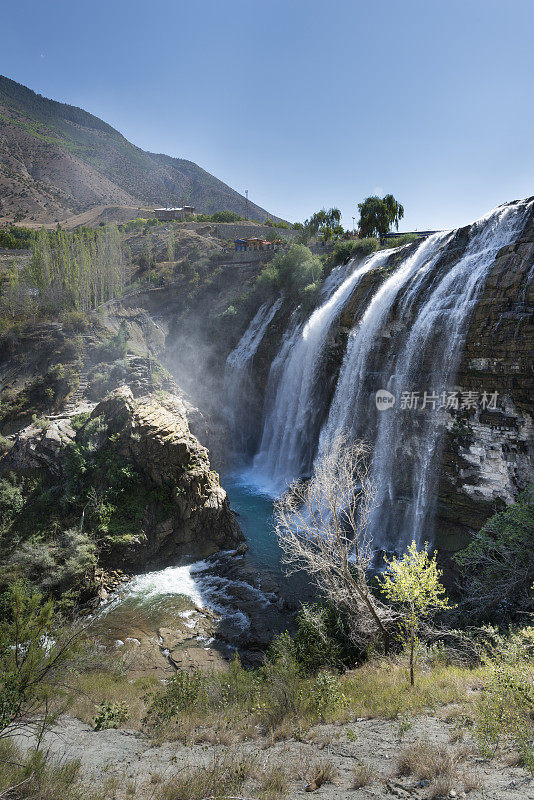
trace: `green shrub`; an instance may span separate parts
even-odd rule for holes
[[[403,235],[386,239],[383,244],[381,249],[387,249],[400,247],[414,242],[420,238],[415,234],[403,234]]]
[[[379,241],[374,238],[367,238],[363,239],[341,240],[336,242],[331,258],[331,262],[333,266],[345,263],[351,258],[364,258],[379,248]]]
[[[100,356],[103,361],[113,361],[117,359],[124,358],[128,350],[128,343],[130,336],[127,324],[125,320],[122,320],[117,334],[100,347]]]
[[[13,570],[15,575],[23,575],[42,590],[53,591],[64,591],[73,585],[82,584],[90,577],[96,565],[96,545],[88,534],[76,528],[70,528],[48,541],[36,539],[23,542],[19,545],[7,563],[8,569]]]
[[[0,434],[0,456],[4,454],[10,450],[13,446],[13,441],[6,437]]]
[[[511,744],[520,754],[525,766],[534,776],[534,670],[531,664],[501,661],[492,663],[489,675],[483,688],[481,697],[476,706],[475,731],[482,754],[487,757],[492,757],[499,746],[503,744]]]
[[[68,373],[67,369],[62,363],[57,363],[52,365],[48,368],[47,375],[48,378],[54,381],[59,381],[64,379]]]
[[[310,691],[311,706],[314,713],[318,715],[321,720],[324,720],[327,712],[331,711],[335,712],[347,705],[347,699],[342,690],[340,681],[338,677],[330,673],[324,672],[320,672],[316,677]]]
[[[75,331],[81,333],[87,330],[89,326],[89,320],[87,314],[81,311],[74,311],[65,312],[60,319],[66,329]]]
[[[4,478],[0,479],[0,525],[4,525],[12,521],[14,517],[22,511],[25,504],[25,500],[23,492],[23,482],[14,477],[12,478]]]
[[[275,293],[280,287],[280,276],[278,271],[275,266],[269,265],[262,270],[255,283],[255,293],[261,298],[267,297]]]
[[[490,518],[479,532],[474,535],[468,547],[453,556],[461,569],[463,594],[461,606],[469,614],[476,614],[486,619],[497,611],[510,618],[518,612],[531,610],[532,595],[531,588],[534,582],[534,486],[519,494],[515,503]]]
[[[94,721],[94,730],[97,731],[109,729],[118,729],[129,718],[129,712],[125,702],[118,702],[116,703],[101,703]]]
[[[169,681],[164,692],[154,695],[144,722],[150,726],[156,727],[185,711],[198,711],[207,707],[209,703],[207,688],[208,677],[200,672],[189,673],[179,670]]]

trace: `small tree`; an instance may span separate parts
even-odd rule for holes
[[[4,618],[0,623],[0,739],[11,735],[17,730],[37,729],[40,741],[43,731],[53,723],[59,710],[58,698],[63,691],[63,679],[78,633],[66,634],[60,633],[51,601],[44,602],[41,593],[28,589],[24,583],[16,582],[2,598],[2,614]]]
[[[390,601],[400,606],[402,617],[402,625],[410,651],[410,684],[414,686],[414,672],[415,652],[418,641],[418,633],[423,622],[439,610],[445,610],[451,608],[443,586],[440,582],[442,571],[438,569],[436,561],[436,552],[429,558],[427,542],[423,550],[418,550],[415,541],[413,541],[401,559],[387,560],[387,568],[380,580],[382,593]]]
[[[361,238],[371,237],[376,235],[381,239],[390,229],[394,224],[397,231],[400,219],[404,217],[404,208],[390,193],[383,198],[376,196],[372,196],[365,199],[362,203],[358,204],[358,209],[360,213],[360,217],[358,225],[359,229],[359,234]]]
[[[352,642],[362,648],[381,637],[385,653],[389,648],[389,629],[392,619],[391,611],[373,595],[367,582],[367,573],[372,561],[371,543],[368,534],[368,522],[375,498],[375,491],[368,472],[367,447],[361,442],[349,443],[343,435],[338,435],[327,453],[316,461],[313,477],[308,481],[293,483],[287,492],[275,502],[275,528],[283,554],[283,561],[292,573],[302,569],[312,576],[317,586],[336,608],[345,612]]]

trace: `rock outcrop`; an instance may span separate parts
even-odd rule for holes
[[[119,567],[134,571],[176,562],[180,559],[198,559],[222,549],[235,548],[244,538],[215,472],[211,470],[207,451],[190,432],[181,398],[162,393],[134,398],[129,387],[123,386],[101,401],[82,425],[67,418],[52,419],[43,427],[31,425],[19,432],[12,447],[0,462],[0,475],[12,474],[38,476],[39,483],[60,498],[63,486],[70,486],[80,493],[78,503],[70,501],[63,516],[59,500],[55,510],[59,525],[65,528],[74,525],[83,529],[87,508],[91,509],[91,496],[105,497],[106,488],[112,488],[116,513],[114,520],[98,529],[100,564],[106,567]],[[90,458],[93,485],[84,490],[83,477],[86,467],[74,474],[76,458]]]
[[[225,491],[220,485],[218,475],[210,469],[208,452],[190,432],[186,418],[180,412],[180,405],[169,396],[159,399],[152,395],[134,399],[129,387],[122,387],[98,404],[92,412],[92,418],[102,417],[117,440],[119,451],[143,476],[147,485],[167,490],[172,498],[172,507],[168,507],[164,519],[158,520],[157,509],[147,509],[143,525],[143,536],[126,557],[126,562],[151,563],[166,563],[173,557],[202,557],[221,549],[235,547],[244,537],[230,508]]]

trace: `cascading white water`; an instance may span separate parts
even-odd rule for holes
[[[449,233],[437,233],[424,240],[414,253],[408,256],[387,280],[380,287],[371,300],[359,324],[351,333],[327,420],[320,436],[319,454],[327,450],[336,434],[341,431],[360,433],[358,422],[365,419],[366,410],[361,406],[375,400],[364,395],[365,379],[369,360],[378,343],[381,329],[394,301],[400,293],[418,273],[422,273],[429,269],[438,257],[443,243]],[[375,389],[384,388],[378,385]]]
[[[259,308],[234,350],[227,357],[225,368],[224,381],[225,413],[232,432],[235,451],[245,454],[251,433],[249,429],[249,411],[247,407],[251,395],[250,374],[253,359],[270,324],[282,304],[282,299],[278,298],[275,302],[268,301]]]
[[[277,384],[275,395],[268,409],[259,451],[254,460],[254,472],[261,482],[269,484],[273,490],[280,491],[292,481],[311,469],[316,443],[316,429],[320,411],[318,372],[328,335],[334,321],[364,274],[382,265],[389,254],[385,251],[369,256],[363,263],[355,264],[343,282],[338,287],[332,280],[330,297],[315,310],[303,327],[290,327],[271,371],[276,376]]]
[[[473,225],[465,253],[451,265],[440,265],[442,254],[451,238],[451,234],[443,233],[430,237],[405,260],[373,296],[358,326],[350,337],[328,418],[321,434],[319,452],[324,452],[337,431],[346,430],[355,438],[366,438],[372,446],[372,475],[377,488],[377,504],[371,520],[371,532],[375,547],[402,551],[413,537],[418,542],[432,536],[431,522],[436,491],[437,469],[444,429],[444,416],[437,401],[420,410],[403,408],[400,402],[403,392],[424,391],[439,397],[453,386],[469,316],[498,250],[514,239],[524,224],[526,204],[518,203],[498,208]],[[396,398],[396,405],[377,412],[375,397],[378,389],[388,389]]]
[[[420,545],[425,539],[432,540],[434,509],[437,490],[438,467],[446,424],[446,416],[441,401],[453,389],[469,319],[498,251],[516,238],[525,223],[527,203],[518,203],[498,208],[473,224],[464,255],[443,274],[440,269],[426,292],[420,280],[396,311],[396,318],[403,321],[411,309],[414,293],[420,294],[420,303],[404,344],[397,352],[394,370],[388,377],[387,387],[397,398],[397,406],[379,415],[378,427],[373,445],[372,474],[378,490],[376,508],[371,521],[375,544],[403,551],[413,538]],[[418,390],[423,398],[425,391],[437,398],[418,411],[401,408],[402,393]],[[398,478],[402,472],[409,477],[409,502],[399,502],[407,482]]]
[[[499,249],[516,239],[524,224],[529,205],[526,201],[501,206],[473,224],[469,233],[439,232],[406,251],[405,256],[369,299],[349,339],[331,402],[324,356],[333,325],[363,275],[385,263],[392,251],[376,253],[352,271],[340,284],[338,274],[322,288],[324,300],[303,327],[292,322],[271,368],[262,440],[255,458],[252,479],[278,493],[294,479],[311,474],[316,453],[323,453],[340,429],[369,442],[372,450],[372,474],[377,487],[377,506],[371,520],[373,541],[377,548],[403,550],[413,537],[419,542],[432,536],[432,521],[437,488],[438,465],[444,433],[444,413],[430,404],[420,411],[407,409],[400,401],[403,392],[436,395],[452,390],[469,319]],[[378,389],[386,389],[396,397],[396,405],[383,411],[377,410],[375,400]]]

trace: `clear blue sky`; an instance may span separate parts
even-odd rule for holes
[[[322,206],[339,205],[348,227],[359,200],[370,194],[391,192],[406,206],[405,229],[451,227],[467,223],[501,202],[534,194],[534,0],[344,0],[321,2],[314,0],[143,0],[92,0],[19,0],[2,4],[0,72],[46,96],[83,107],[118,128],[129,140],[146,149],[191,159],[241,192],[248,188],[252,201],[290,220],[301,220]]]

